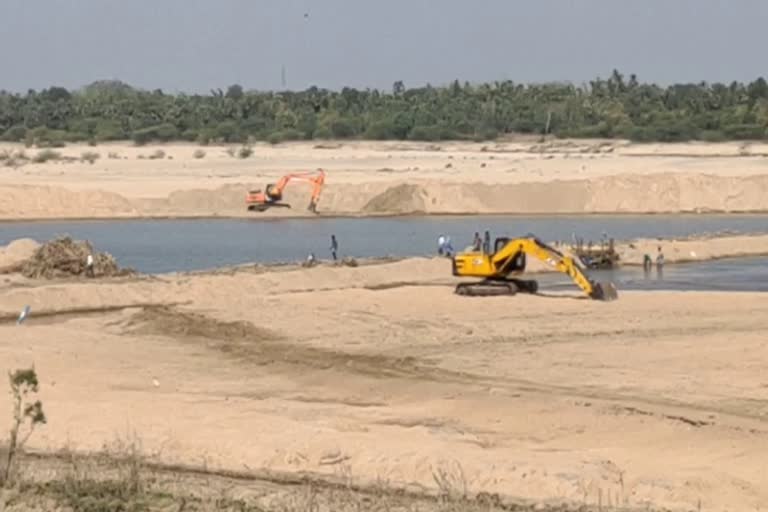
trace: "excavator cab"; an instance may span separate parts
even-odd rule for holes
[[[510,237],[499,237],[494,240],[493,253],[487,253],[483,250],[474,250],[456,254],[452,259],[453,275],[458,276],[467,276],[486,277],[481,283],[460,283],[456,288],[456,293],[462,295],[478,296],[513,295],[518,292],[533,293],[538,292],[538,283],[534,280],[526,280],[513,277],[522,274],[525,269],[527,261],[526,253],[521,250],[510,250]]]
[[[265,189],[265,199],[269,202],[274,202],[282,200],[282,191],[279,190],[275,184],[268,184]]]
[[[282,198],[282,194],[278,191],[276,191],[274,184],[268,184],[263,191],[260,189],[249,191],[246,197],[247,210],[252,211],[263,212],[272,207],[281,207],[290,208],[289,204],[279,202]]]

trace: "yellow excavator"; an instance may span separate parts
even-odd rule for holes
[[[518,292],[535,293],[539,290],[537,281],[519,279],[511,276],[521,275],[525,271],[527,255],[545,262],[552,269],[566,274],[592,299],[606,301],[616,300],[618,296],[615,286],[608,282],[601,283],[593,281],[588,277],[582,264],[571,256],[564,254],[532,235],[520,238],[499,237],[495,240],[493,254],[476,248],[455,254],[452,259],[453,275],[461,277],[481,277],[484,281],[473,283],[461,283],[456,286],[455,293],[462,295],[477,296],[512,295]]]

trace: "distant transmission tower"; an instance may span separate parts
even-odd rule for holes
[[[281,68],[281,83],[282,89],[286,90],[286,72],[285,65],[282,65]]]

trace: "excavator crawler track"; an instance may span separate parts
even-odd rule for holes
[[[461,283],[456,286],[455,293],[459,295],[468,296],[508,296],[523,293],[535,294],[538,290],[538,282],[533,280],[508,279],[510,280],[488,280],[476,283]]]
[[[254,204],[248,205],[248,211],[264,212],[272,208],[291,208],[290,204],[286,203],[272,203],[266,204]]]

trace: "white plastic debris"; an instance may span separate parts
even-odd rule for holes
[[[26,320],[30,313],[31,309],[32,308],[28,305],[27,304],[21,312],[17,320],[17,325],[21,324]]]

